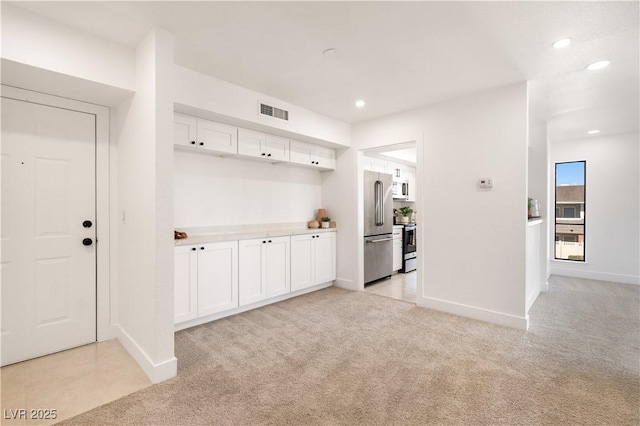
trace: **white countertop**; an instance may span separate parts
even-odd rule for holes
[[[218,227],[178,228],[175,230],[187,232],[188,238],[184,239],[174,240],[175,246],[179,246],[229,241],[286,236],[313,234],[329,232],[336,232],[337,228],[320,228],[312,229],[300,226],[297,222],[296,224],[247,225],[240,226]]]
[[[530,218],[532,219],[528,219],[528,226],[538,225],[539,224],[543,223],[543,219],[541,218]]]

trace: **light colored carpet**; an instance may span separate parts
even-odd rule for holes
[[[179,369],[177,378],[145,389],[61,423],[65,425],[139,424],[144,425],[285,425],[466,424],[631,425],[640,423],[640,287],[552,276],[550,293],[542,294],[530,312],[532,320],[528,333],[418,308],[411,304],[367,293],[331,288],[176,333],[176,352]]]

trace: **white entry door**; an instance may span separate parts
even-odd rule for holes
[[[1,293],[2,315],[0,341],[1,366],[74,347],[96,341],[96,223],[95,168],[96,132],[95,115],[27,102],[2,98],[2,200],[1,249],[0,256],[2,276]]]

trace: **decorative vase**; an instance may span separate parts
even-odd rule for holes
[[[329,228],[330,222],[324,221],[322,223],[322,228]]]
[[[317,211],[316,220],[319,222],[321,222],[321,218],[327,216],[326,211],[326,209],[320,208]]]

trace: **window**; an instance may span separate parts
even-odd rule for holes
[[[555,259],[578,261],[585,261],[585,202],[586,186],[585,182],[586,172],[586,162],[582,161],[555,163],[555,255]]]

